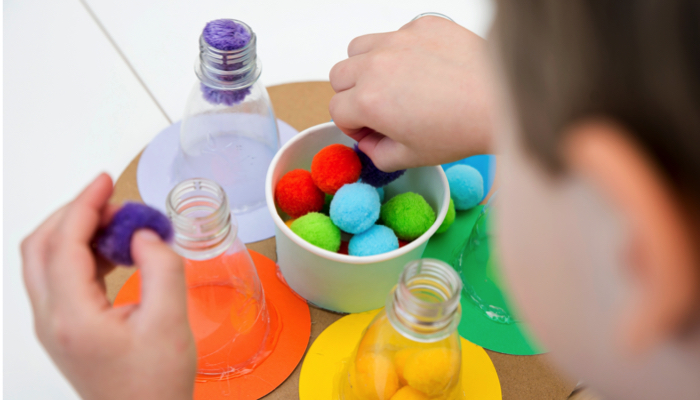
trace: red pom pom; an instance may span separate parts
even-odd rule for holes
[[[348,251],[349,242],[347,241],[341,241],[341,243],[338,253],[341,254],[349,255],[349,249]]]
[[[410,243],[411,242],[404,241],[400,239],[399,240],[399,248],[403,247]]]
[[[311,173],[314,183],[324,192],[333,195],[345,184],[357,182],[359,178],[362,167],[361,162],[354,150],[341,144],[334,144],[324,148],[315,155],[312,161],[311,168]]]
[[[298,218],[310,212],[318,212],[323,208],[325,201],[325,194],[315,185],[309,172],[301,169],[296,169],[285,174],[278,183],[275,189],[275,198],[278,206],[292,218]]]

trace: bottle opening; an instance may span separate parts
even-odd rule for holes
[[[461,314],[460,304],[461,280],[452,267],[441,261],[433,259],[420,259],[407,264],[400,277],[398,285],[390,296],[387,308],[387,313],[392,324],[397,331],[414,340],[423,341],[436,341],[445,338],[457,327]]]
[[[202,178],[196,178],[183,181],[174,187],[168,196],[166,203],[167,214],[171,221],[175,232],[174,247],[179,254],[185,257],[198,260],[212,258],[222,253],[235,238],[237,233],[237,226],[231,215],[227,197],[225,191],[216,183],[210,180]]]

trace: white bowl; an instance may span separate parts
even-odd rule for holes
[[[339,143],[352,147],[356,142],[339,130],[332,121],[309,128],[295,136],[279,150],[270,165],[266,179],[266,202],[275,224],[278,265],[288,285],[297,293],[316,306],[336,312],[351,313],[366,311],[384,306],[386,297],[396,283],[405,264],[421,257],[429,239],[440,226],[448,211],[450,196],[448,182],[443,169],[439,166],[409,169],[403,176],[385,187],[385,201],[396,195],[410,191],[421,194],[437,213],[437,219],[426,233],[402,248],[383,254],[364,257],[351,256],[328,251],[310,244],[291,231],[280,216],[274,200],[274,189],[282,176],[287,172],[298,168],[310,170],[311,162],[315,154],[328,145]]]

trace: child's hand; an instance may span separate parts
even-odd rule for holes
[[[373,160],[377,167],[387,172],[404,168],[445,163],[488,151],[491,143],[491,114],[493,90],[488,62],[486,42],[475,34],[451,21],[437,17],[424,17],[409,23],[396,32],[366,35],[353,39],[348,48],[349,58],[335,65],[330,73],[330,81],[336,93],[330,104],[330,113],[336,124],[348,135],[359,141],[359,147]]]
[[[182,260],[155,233],[145,230],[137,232],[132,242],[132,255],[142,274],[142,300],[140,305],[112,308],[105,296],[103,276],[111,268],[104,262],[95,258],[90,243],[98,227],[107,224],[110,212],[106,203],[112,192],[112,180],[104,173],[93,182],[73,201],[56,212],[22,243],[22,250],[24,279],[32,304],[37,335],[54,361],[84,399],[192,399],[196,363],[195,345],[188,323],[186,308],[186,290]]]

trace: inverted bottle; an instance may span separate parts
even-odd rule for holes
[[[167,213],[172,222],[175,233],[174,250],[183,257],[188,294],[188,318],[195,338],[198,357],[197,371],[200,379],[219,379],[243,375],[249,372],[266,359],[273,349],[280,327],[275,310],[267,301],[253,262],[243,243],[237,237],[237,224],[230,212],[226,194],[222,188],[214,182],[206,179],[190,179],[180,183],[170,192],[166,205]]]
[[[241,214],[255,210],[265,205],[264,192],[265,176],[268,166],[279,147],[279,137],[276,119],[267,91],[259,80],[262,67],[256,53],[257,37],[249,26],[238,20],[218,20],[208,23],[199,40],[200,53],[195,66],[195,71],[198,79],[190,93],[181,126],[179,151],[172,168],[173,183],[190,178],[201,177],[213,180],[222,186],[227,193],[231,211],[235,214]]]

